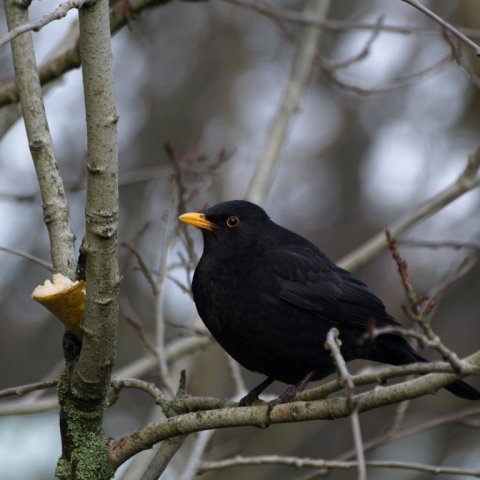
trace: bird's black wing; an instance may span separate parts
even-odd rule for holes
[[[270,279],[271,293],[300,309],[310,311],[335,326],[339,325],[365,329],[370,323],[378,327],[391,325],[398,326],[397,322],[387,313],[381,300],[372,293],[364,283],[357,279],[349,272],[337,266],[311,243],[286,245],[268,252],[262,262],[264,268],[268,270],[262,276]]]

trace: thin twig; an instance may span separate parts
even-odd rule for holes
[[[58,399],[57,395],[53,395],[40,398],[28,403],[16,401],[4,402],[0,403],[0,416],[22,415],[31,414],[35,414],[54,410],[58,408]]]
[[[274,4],[258,0],[223,0],[224,2],[233,4],[244,8],[248,8],[275,21],[289,22],[304,25],[316,26],[326,31],[333,33],[355,30],[375,30],[378,28],[376,24],[365,22],[331,19],[327,19],[313,15],[284,8]],[[394,25],[382,24],[379,29],[384,32],[406,35],[417,34],[441,34],[441,29],[421,26],[401,25]],[[474,28],[460,27],[464,34],[476,37],[480,37],[480,30]]]
[[[161,443],[153,458],[148,465],[148,466],[139,480],[158,480],[170,463],[171,459],[183,444],[188,435],[182,435],[168,439]],[[126,479],[131,477],[123,477]]]
[[[166,357],[169,362],[175,362],[195,352],[205,348],[212,343],[211,336],[204,336],[189,337],[177,339],[169,343],[166,347]],[[8,402],[3,402],[0,406],[0,416],[28,414],[54,410],[58,407],[58,400],[57,396],[54,396],[41,399],[34,398],[30,403]],[[158,365],[157,359],[149,355],[140,358],[114,372],[115,377],[135,377],[144,375],[155,369]]]
[[[201,459],[207,447],[215,432],[215,430],[207,430],[199,433],[197,437],[194,445],[184,469],[178,480],[193,480],[198,474],[198,470],[201,463]]]
[[[114,377],[111,382],[111,386],[116,390],[119,391],[124,388],[133,389],[137,389],[143,391],[153,397],[155,403],[161,406],[164,411],[168,411],[170,406],[164,394],[154,383],[132,378],[120,378]]]
[[[364,453],[386,443],[391,440],[398,437],[399,428],[404,419],[407,408],[411,401],[403,401],[396,407],[395,414],[389,427],[385,432],[363,443]],[[356,456],[356,449],[354,448],[337,456],[335,460],[348,460]]]
[[[74,279],[76,265],[75,244],[75,238],[69,220],[69,209],[62,180],[60,176],[42,97],[39,75],[37,68],[33,42],[31,32],[25,34],[12,39],[11,44],[16,75],[15,80],[18,90],[30,149],[41,191],[44,220],[48,231],[50,243],[50,252],[54,270]],[[6,0],[4,4],[9,30],[14,30],[29,22],[28,9],[14,0]]]
[[[9,33],[0,39],[0,48],[2,47],[12,40],[20,35],[30,31],[40,31],[43,27],[56,20],[58,20],[66,16],[69,11],[73,9],[80,9],[88,0],[70,0],[61,4],[53,11],[36,20],[27,23],[10,30]]]
[[[212,343],[212,337],[205,335],[201,336],[195,336],[179,338],[174,340],[166,345],[165,354],[167,361],[173,363],[200,350],[204,349]],[[158,365],[157,360],[149,354],[137,359],[129,364],[115,371],[113,375],[120,377],[137,377],[145,375],[154,370]]]
[[[0,397],[15,396],[22,396],[30,392],[40,390],[51,388],[57,385],[57,379],[53,379],[55,380],[50,380],[33,383],[14,387],[10,387],[2,390],[0,390]]]
[[[143,470],[143,465],[147,459],[146,457],[137,456],[129,466],[129,470],[134,470],[125,473],[125,480],[129,478],[138,478],[141,480],[157,480],[162,474],[168,466],[172,458],[187,438],[189,435],[179,435],[179,436],[167,439],[161,443],[156,452],[148,463],[147,467]],[[164,402],[162,408],[165,418],[159,420],[162,421],[177,414],[177,410],[171,405],[175,402]],[[182,374],[178,389],[175,397],[175,401],[186,396],[185,391],[185,378]],[[158,413],[153,411],[151,416],[153,420],[158,419]],[[139,471],[144,472],[139,477]]]
[[[321,64],[322,69],[337,70],[346,68],[368,57],[370,53],[372,46],[377,38],[380,32],[380,28],[383,22],[383,15],[380,15],[376,23],[375,23],[378,27],[373,30],[370,36],[367,40],[365,44],[359,52],[350,58],[343,61],[335,62],[330,62],[324,59],[317,55],[318,64],[322,63]]]
[[[391,232],[393,237],[396,238],[411,227],[422,220],[432,216],[464,194],[480,186],[480,179],[478,175],[478,171],[480,167],[480,147],[469,158],[466,167],[453,184],[449,186],[430,199],[424,202],[413,211],[402,216],[388,227]],[[338,263],[341,267],[351,271],[363,265],[387,246],[383,229],[362,245],[341,259]]]
[[[424,375],[432,372],[443,373],[454,373],[455,371],[449,362],[436,361],[427,363],[417,363],[399,366],[384,366],[365,373],[358,374],[351,376],[355,386],[359,386],[371,384],[383,385],[387,380],[403,376],[414,374]],[[341,380],[337,379],[319,386],[310,388],[299,393],[295,398],[296,400],[307,401],[325,398],[334,393],[341,391],[343,387]],[[467,363],[464,368],[464,372],[473,375],[480,375],[480,367]]]
[[[365,334],[364,339],[370,339],[387,334],[396,334],[415,339],[425,348],[434,348],[441,354],[443,358],[451,364],[454,371],[461,372],[468,367],[465,361],[460,359],[454,352],[444,345],[440,338],[435,334],[431,328],[423,326],[425,333],[428,329],[429,334],[423,333],[423,334],[412,329],[407,329],[400,327],[387,326],[376,329],[375,328]]]
[[[278,163],[281,150],[287,138],[288,130],[302,98],[307,88],[321,36],[321,30],[315,27],[304,26],[301,33],[288,83],[270,128],[267,141],[258,161],[246,193],[245,198],[255,203],[263,203],[266,198],[271,187]],[[305,13],[318,15],[320,17],[326,17],[330,4],[330,0],[311,0],[305,4]]]
[[[459,264],[447,277],[444,281],[434,287],[427,295],[428,301],[424,308],[425,315],[431,315],[431,312],[437,307],[440,297],[444,291],[459,279],[465,275],[478,263],[479,259],[478,254],[463,258]]]
[[[47,262],[40,258],[28,253],[14,248],[8,247],[0,247],[0,251],[1,251],[25,258],[43,267],[51,272],[53,271],[53,266],[51,263]]]
[[[350,408],[354,408],[354,404],[353,400],[355,384],[350,373],[347,368],[346,363],[340,351],[341,341],[339,338],[339,331],[335,328],[331,328],[327,334],[325,348],[330,351],[334,363],[341,380],[345,387],[346,388],[349,400]]]
[[[391,231],[387,228],[385,232],[388,246],[391,253],[392,257],[397,265],[398,270],[402,283],[411,311],[417,316],[419,316],[420,306],[424,299],[422,296],[417,295],[413,288],[409,275],[407,262],[400,255],[396,241],[393,237]]]
[[[127,249],[136,259],[140,270],[144,276],[146,280],[154,295],[156,294],[156,290],[157,288],[156,283],[150,270],[143,259],[142,255],[140,253],[133,244],[127,241],[121,242],[121,246]]]
[[[62,39],[62,43],[59,54],[40,67],[38,72],[41,84],[44,85],[57,79],[67,72],[80,66],[78,25],[73,27],[68,40]],[[125,26],[136,13],[149,8],[155,5],[163,5],[173,0],[129,0],[129,9],[118,8],[110,10],[109,26],[112,35]],[[9,104],[18,102],[18,92],[15,83],[12,82],[0,88],[0,107]],[[14,26],[19,26],[28,23],[28,18]],[[16,38],[11,42],[25,37],[29,33]]]
[[[216,461],[206,461],[202,463],[199,473],[203,473],[215,470],[222,470],[227,468],[256,465],[282,465],[291,466],[297,468],[318,468],[332,470],[347,470],[358,468],[358,462],[348,461],[324,460],[298,457],[280,456],[274,455],[270,456],[249,457],[237,456],[231,459]],[[480,470],[465,469],[457,467],[440,466],[409,462],[404,462],[392,460],[387,460],[383,461],[367,461],[366,466],[370,468],[398,469],[422,472],[438,475],[456,475],[469,476],[475,478],[480,478]]]
[[[142,343],[149,352],[157,359],[157,351],[155,347],[152,343],[146,331],[142,321],[134,311],[128,298],[126,293],[119,295],[119,307],[121,312],[125,317],[128,322],[138,333],[139,336]]]
[[[398,239],[397,243],[403,246],[409,247],[438,249],[443,248],[460,249],[464,249],[480,250],[480,243],[476,242],[460,241],[451,240],[431,241],[420,240],[412,239]]]
[[[454,58],[450,52],[426,67],[407,75],[394,79],[384,86],[376,87],[364,87],[350,83],[343,79],[341,79],[335,69],[336,63],[331,64],[318,56],[316,60],[316,63],[322,71],[335,85],[342,89],[361,96],[381,94],[409,86],[421,80],[430,76],[451,64]]]
[[[175,239],[175,226],[177,215],[177,196],[172,193],[165,223],[165,227],[162,241],[160,246],[161,250],[161,255],[159,263],[157,280],[155,284],[154,299],[156,334],[156,348],[158,353],[158,357],[160,376],[164,385],[173,393],[173,384],[169,376],[169,369],[165,353],[165,327],[166,329],[164,310],[164,284],[167,277],[168,269],[168,260],[171,248]]]
[[[446,347],[439,337],[433,330],[427,314],[433,310],[428,305],[422,312],[421,307],[426,298],[417,294],[413,288],[410,280],[406,261],[400,255],[396,242],[388,228],[386,231],[387,242],[393,257],[396,263],[409,304],[409,307],[404,310],[421,329],[424,335],[420,335],[416,332],[409,330],[406,334],[421,341],[424,345],[436,348],[445,360],[449,361],[455,370],[461,371],[463,367],[463,363],[456,354],[456,353]]]
[[[437,23],[443,28],[451,33],[469,47],[472,48],[477,56],[480,56],[480,48],[477,44],[467,37],[460,31],[458,29],[447,22],[442,18],[429,9],[427,7],[416,0],[401,0],[404,2],[412,6],[420,11]]]
[[[132,247],[139,244],[142,238],[147,231],[150,227],[151,224],[148,220],[136,233],[133,238],[129,243]],[[131,257],[135,255],[133,253],[129,248],[128,251],[124,256],[121,261],[120,270],[121,274],[124,274],[129,264]]]
[[[347,390],[349,404],[351,409],[350,419],[356,454],[358,467],[358,480],[366,480],[367,476],[363,443],[359,418],[358,406],[354,399],[354,392],[355,384],[345,362],[340,350],[341,342],[338,329],[332,327],[327,334],[325,347],[330,351],[337,370]]]
[[[355,406],[352,411],[350,418],[351,423],[356,455],[357,461],[357,465],[358,473],[357,480],[367,480],[367,471],[365,458],[363,441],[362,436],[358,408]]]
[[[459,411],[438,417],[422,422],[397,430],[392,434],[391,428],[382,435],[366,443],[365,446],[366,450],[370,450],[391,440],[396,440],[410,436],[422,432],[447,425],[451,423],[461,422],[468,417],[475,415],[480,415],[480,407],[470,407]],[[349,455],[351,457],[355,456],[355,451],[353,451],[344,455],[337,460],[348,460]],[[408,402],[403,402],[399,406],[404,404]]]

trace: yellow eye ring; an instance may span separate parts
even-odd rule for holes
[[[240,222],[240,219],[236,216],[230,216],[226,221],[227,226],[230,228],[234,228],[238,226]]]

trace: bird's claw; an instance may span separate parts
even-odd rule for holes
[[[246,395],[239,401],[239,406],[242,407],[250,406],[252,405],[259,400],[259,399],[258,395],[254,392],[251,391]]]

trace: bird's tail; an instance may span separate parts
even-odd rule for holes
[[[405,345],[399,345],[397,337],[395,342],[388,342],[387,338],[388,334],[377,339],[377,347],[381,348],[375,353],[380,354],[379,361],[385,363],[389,363],[393,365],[404,365],[417,362],[428,362],[428,360],[423,357],[412,348],[405,342],[405,344],[409,346],[405,350]],[[457,380],[446,386],[444,388],[456,396],[462,398],[469,400],[480,400],[480,392],[469,384],[461,380]],[[387,340],[388,350],[386,344],[382,347],[382,339]],[[381,359],[383,351],[386,359]]]

